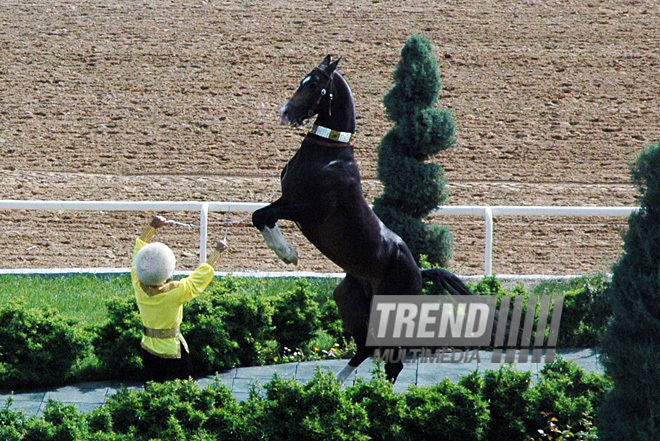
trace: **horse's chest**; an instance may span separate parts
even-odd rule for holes
[[[314,197],[314,195],[324,191],[329,186],[328,177],[319,167],[289,167],[281,182],[283,196],[294,198],[298,200]]]
[[[346,179],[348,174],[343,160],[337,159],[321,162],[297,161],[295,157],[287,166],[281,180],[282,188],[282,193],[284,197],[300,200],[305,200],[314,198],[321,194],[341,186],[341,182]]]

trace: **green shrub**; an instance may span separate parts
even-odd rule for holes
[[[527,308],[527,303],[528,299],[531,294],[526,290],[522,284],[517,285],[510,291],[503,288],[499,279],[494,276],[485,276],[482,280],[472,287],[472,292],[477,295],[490,295],[497,296],[497,308],[499,308],[501,301],[504,296],[508,296],[512,297],[521,296],[523,297],[523,306],[521,320],[524,320],[525,315]],[[513,305],[514,300],[511,298],[511,305]]]
[[[316,296],[307,280],[301,279],[296,281],[294,289],[281,294],[274,302],[274,309],[272,317],[273,335],[282,349],[286,348],[293,349],[303,348],[316,334],[320,325],[318,304],[315,299]]]
[[[310,440],[365,441],[369,439],[363,432],[369,423],[365,409],[348,398],[347,394],[341,391],[339,384],[332,373],[318,371],[311,381],[303,385],[297,381],[275,378],[265,386],[267,398],[254,400],[249,406],[252,411],[247,417],[246,423],[250,425],[250,435],[246,439],[261,439],[278,440],[291,439]]]
[[[113,424],[112,420],[112,416],[108,406],[101,406],[98,407],[88,414],[87,419],[88,428],[90,433],[107,433],[112,431]]]
[[[243,293],[230,293],[221,288],[204,294],[185,306],[182,332],[188,342],[194,367],[197,374],[211,373],[228,369],[237,366],[246,366],[263,364],[270,354],[268,341],[266,335],[270,328],[270,313],[268,300],[264,297]]]
[[[227,386],[216,383],[201,390],[193,381],[183,381],[177,380],[164,383],[149,383],[144,391],[121,390],[107,401],[102,417],[98,412],[91,415],[95,421],[102,420],[104,425],[111,421],[113,431],[119,434],[130,435],[132,440],[171,439],[185,439],[186,435],[205,431],[209,414],[223,408],[232,413],[238,412],[238,406]]]
[[[213,297],[213,301],[224,311],[224,323],[230,337],[238,346],[238,363],[242,366],[262,365],[267,358],[272,356],[273,351],[272,346],[268,339],[271,328],[271,307],[269,299],[263,296],[257,296],[247,293],[237,293],[218,297]]]
[[[402,425],[405,432],[406,440],[435,441],[478,441],[482,439],[489,421],[489,412],[487,403],[478,395],[461,385],[455,385],[450,380],[446,380],[433,386],[423,388],[411,386],[403,398],[403,414]]]
[[[382,139],[378,153],[378,177],[383,183],[383,194],[374,201],[374,210],[381,220],[404,240],[417,260],[424,253],[430,262],[446,266],[451,256],[451,235],[448,228],[427,224],[425,220],[431,211],[446,200],[445,180],[444,171],[441,165],[424,161],[455,144],[455,123],[449,110],[435,108],[441,87],[437,64],[430,41],[421,35],[414,35],[407,40],[401,52],[401,58],[394,73],[395,85],[383,99],[389,116],[396,124]]]
[[[521,318],[521,324],[524,320],[527,312],[527,303],[530,296],[564,296],[564,302],[557,343],[557,347],[567,348],[578,347],[595,347],[600,344],[611,316],[611,310],[605,298],[605,291],[608,285],[607,278],[602,275],[590,277],[583,277],[567,282],[559,282],[545,283],[538,286],[530,293],[521,285],[516,286],[510,291],[504,289],[498,279],[494,276],[487,276],[471,288],[476,295],[496,295],[498,299],[497,308],[504,296],[523,296],[524,300]],[[531,341],[534,341],[538,316],[535,317]],[[551,312],[548,322],[553,316]]]
[[[240,407],[240,406],[227,400],[222,406],[212,407],[206,414],[206,420],[203,425],[204,432],[209,434],[209,440],[218,440],[229,441],[250,439],[245,436],[247,431],[245,425],[241,423],[245,419],[242,414],[247,406]]]
[[[4,441],[20,441],[22,437],[27,420],[24,413],[10,410],[13,401],[10,397],[9,399],[4,407],[0,408],[0,439]]]
[[[71,404],[65,404],[50,400],[45,410],[43,416],[43,421],[52,427],[52,441],[75,441],[88,439],[89,434],[85,416],[78,411],[75,405]],[[48,441],[42,439],[39,441]]]
[[[106,377],[111,378],[133,379],[142,378],[142,364],[140,343],[143,332],[143,328],[136,302],[133,296],[109,299],[106,303],[108,318],[107,322],[98,328],[93,342],[95,353],[100,363],[100,370],[105,372]]]
[[[531,385],[531,371],[518,371],[507,365],[503,365],[497,370],[490,370],[481,375],[476,371],[460,380],[459,384],[481,397],[483,401],[488,403],[490,417],[485,431],[484,440],[524,441],[526,437],[526,428],[523,416],[528,405],[527,394]]]
[[[50,400],[44,412],[42,418],[31,418],[27,420],[19,432],[21,438],[15,438],[24,441],[84,441],[90,440],[98,441],[97,437],[91,437],[86,422],[86,416],[80,413],[73,404],[63,404],[59,402]],[[1,438],[3,441],[13,439],[11,438]]]
[[[163,383],[150,383],[141,391],[121,389],[102,406],[87,414],[80,414],[74,406],[51,402],[41,418],[27,418],[21,413],[0,409],[0,435],[2,440],[75,441],[128,441],[185,440],[208,441],[329,440],[448,441],[459,440],[506,441],[594,440],[593,411],[601,402],[610,385],[607,379],[595,374],[586,374],[573,363],[561,360],[544,368],[539,383],[530,388],[530,375],[505,367],[482,374],[475,371],[455,385],[448,380],[431,387],[412,387],[405,393],[395,393],[379,366],[371,381],[360,380],[343,391],[332,373],[319,370],[309,383],[275,377],[261,389],[253,388],[248,399],[238,404],[226,386],[217,382],[201,390],[194,381],[175,381]]]
[[[564,304],[558,341],[558,347],[595,347],[599,345],[605,333],[607,325],[611,316],[611,309],[604,295],[606,287],[604,279],[600,278],[595,278],[586,281],[582,287],[574,290],[564,291]]]
[[[23,441],[23,435],[16,427],[12,426],[6,426],[2,425],[0,428],[0,438],[4,441]]]
[[[22,440],[25,441],[48,441],[53,439],[55,435],[55,427],[51,424],[47,422],[42,418],[38,419],[37,418],[28,420],[25,429]]]
[[[184,320],[181,326],[182,332],[188,343],[194,370],[197,374],[208,373],[229,369],[239,364],[238,357],[241,349],[236,341],[231,338],[227,327],[225,310],[219,306],[206,295],[202,295],[185,306],[184,313]]]
[[[602,344],[603,361],[606,371],[614,381],[614,387],[599,415],[598,427],[604,441],[623,440],[660,440],[660,342],[660,142],[647,148],[637,159],[631,168],[633,180],[639,192],[638,201],[641,209],[629,216],[628,230],[624,238],[624,252],[613,269],[612,282],[606,294],[613,311],[613,317]]]
[[[575,363],[560,358],[553,363],[545,365],[541,372],[540,382],[531,389],[528,398],[530,402],[529,409],[529,433],[534,434],[540,429],[547,426],[546,415],[550,415],[557,419],[557,425],[564,427],[570,427],[575,431],[585,431],[590,430],[591,420],[594,413],[602,404],[605,396],[611,388],[611,383],[607,378],[595,373],[587,373]]]
[[[332,296],[332,283],[321,284],[301,279],[288,284],[280,280],[271,283],[226,277],[212,283],[205,293],[185,306],[182,331],[189,344],[196,375],[202,375],[222,371],[235,366],[261,365],[267,362],[294,361],[341,357],[350,359],[354,346],[345,331]],[[134,298],[131,294],[112,299],[106,303],[107,319],[103,324],[90,330],[55,315],[53,311],[21,313],[12,321],[6,318],[0,324],[0,335],[10,335],[0,340],[0,386],[7,387],[13,385],[26,387],[42,384],[61,384],[66,381],[79,381],[114,378],[129,379],[142,377],[140,341],[142,334],[142,324]],[[606,284],[605,277],[601,276],[551,286],[547,284],[533,293],[559,295],[567,291],[559,335],[560,346],[597,343],[609,314],[602,292]],[[521,285],[510,291],[503,289],[497,277],[486,277],[471,288],[476,294],[504,296],[522,295],[526,298],[530,295]],[[53,321],[49,326],[21,325],[31,330],[23,332],[15,322],[36,320]],[[50,359],[65,363],[54,367],[61,370],[57,375],[43,374],[50,366],[42,361]],[[19,308],[11,301],[0,310],[4,315],[12,308]],[[9,346],[17,347],[19,356],[11,357]],[[49,348],[53,351],[46,358],[38,353]],[[43,370],[24,369],[31,363]],[[18,375],[22,378],[9,383],[6,379]],[[19,348],[32,347],[39,349],[32,352]],[[434,287],[428,286],[425,292],[432,293]],[[68,339],[75,342],[59,346]]]
[[[545,428],[538,429],[536,434],[526,439],[529,441],[597,441],[598,437],[590,415],[585,415],[583,419],[579,421],[580,426],[587,429],[577,430],[570,426],[559,424],[558,419],[554,417],[551,413],[542,412],[542,415],[546,422]]]
[[[504,290],[499,279],[495,276],[486,276],[477,283],[477,284],[471,287],[472,292],[477,295],[495,295],[499,297],[507,294],[507,290]]]
[[[403,413],[401,402],[404,396],[394,392],[393,384],[386,379],[382,365],[378,365],[370,382],[358,379],[357,383],[346,391],[349,397],[353,402],[361,405],[366,411],[369,425],[361,431],[374,441],[394,441],[402,439],[403,433],[402,425]]]
[[[321,371],[319,368],[313,380],[304,385],[305,399],[303,404],[307,414],[303,420],[302,433],[308,433],[309,439],[342,441],[347,440],[354,441],[369,440],[363,431],[369,424],[366,411],[362,406],[351,401],[346,394],[340,390],[340,385],[332,372]]]
[[[50,308],[40,310],[29,308],[19,302],[11,302],[0,307],[0,353],[2,357],[0,363],[0,384],[1,388],[30,387],[62,384],[69,376],[71,368],[78,358],[82,357],[89,348],[89,336],[72,321],[63,318]]]

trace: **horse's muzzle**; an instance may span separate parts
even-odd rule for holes
[[[284,106],[279,109],[278,113],[281,119],[281,124],[286,125],[288,125],[292,123],[292,122],[289,118],[287,111],[288,111],[288,107],[286,103]]]
[[[301,126],[306,118],[304,115],[292,118],[290,115],[291,109],[287,102],[278,112],[281,119],[281,124],[286,125],[290,125],[294,127],[298,127]]]

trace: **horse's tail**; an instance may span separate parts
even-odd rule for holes
[[[425,269],[421,271],[422,279],[433,282],[436,287],[442,288],[447,294],[454,295],[475,295],[455,274],[443,269]]]
[[[447,294],[454,295],[475,295],[455,274],[443,269],[425,269],[421,271],[422,279],[433,282],[435,286],[443,289]],[[491,336],[491,343],[494,343],[495,339],[496,330],[498,327],[499,315],[498,311],[495,311],[494,320]],[[508,334],[511,325],[510,324],[507,319],[506,328]]]

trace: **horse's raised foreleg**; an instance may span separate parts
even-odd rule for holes
[[[333,212],[337,204],[337,196],[335,191],[330,191],[319,196],[314,204],[285,201],[281,198],[269,205],[254,212],[252,217],[253,225],[259,229],[268,245],[284,262],[297,264],[297,253],[295,248],[291,247],[276,225],[278,220],[287,220],[295,222],[309,221],[321,223]]]
[[[268,247],[275,252],[278,257],[284,262],[288,264],[292,263],[297,266],[298,258],[297,252],[294,247],[290,246],[288,242],[281,232],[278,226],[276,225],[272,228],[265,227],[260,231],[265,240]]]
[[[283,262],[297,264],[298,258],[296,249],[291,246],[281,232],[276,223],[281,217],[281,213],[286,206],[281,198],[271,204],[254,212],[252,217],[253,225],[259,229],[266,242],[267,246],[276,253],[276,254]]]

